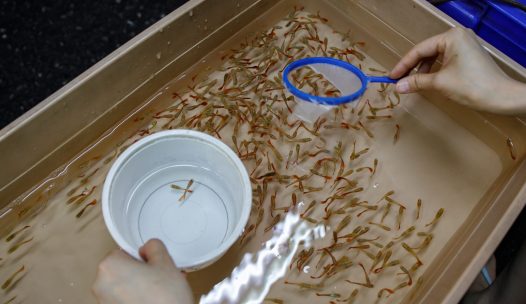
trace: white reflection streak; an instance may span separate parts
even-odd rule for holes
[[[302,241],[305,248],[310,247],[313,239],[321,238],[325,236],[325,228],[322,224],[315,227],[301,219],[297,211],[289,211],[283,221],[278,224],[274,230],[272,238],[266,242],[261,250],[254,254],[249,253],[245,254],[239,266],[234,269],[231,276],[218,283],[214,287],[207,295],[203,295],[200,300],[200,304],[223,303],[261,303],[264,299],[273,283],[284,276],[291,261],[299,246]]]

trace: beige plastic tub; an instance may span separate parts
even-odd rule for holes
[[[221,58],[260,31],[266,31],[285,19],[294,7],[304,6],[304,14],[319,14],[329,19],[322,34],[334,37],[349,30],[354,40],[366,43],[360,50],[366,55],[363,66],[389,70],[404,53],[420,40],[446,30],[455,24],[424,1],[395,0],[391,1],[313,1],[210,1],[189,2],[166,17],[101,61],[0,132],[1,169],[0,184],[0,284],[22,269],[0,292],[0,302],[10,301],[32,303],[91,303],[95,301],[90,290],[100,259],[117,247],[109,235],[103,222],[99,206],[101,186],[115,156],[140,134],[157,131],[162,126],[151,124],[156,113],[174,104],[174,93],[217,72],[224,63]],[[521,119],[479,113],[445,101],[440,96],[402,96],[401,106],[393,111],[394,121],[402,126],[399,141],[394,145],[392,139],[393,125],[380,124],[371,126],[377,138],[371,143],[372,157],[381,159],[378,173],[365,196],[374,196],[396,188],[397,197],[414,205],[418,197],[424,200],[422,216],[430,220],[439,208],[445,208],[445,214],[434,231],[434,241],[421,257],[426,262],[415,277],[423,277],[421,286],[378,300],[375,292],[360,291],[358,302],[455,303],[460,299],[521,210],[526,199],[525,180],[526,127]],[[265,212],[262,227],[243,244],[237,244],[219,262],[188,276],[197,299],[230,273],[245,252],[254,252],[270,235],[261,231],[272,222]],[[285,285],[280,280],[272,289],[269,297],[293,301],[327,302],[331,299]],[[485,45],[502,68],[511,76],[522,81],[526,80],[526,71],[492,47]],[[361,278],[359,271],[336,279],[334,286],[345,297],[354,289],[343,280]],[[346,145],[352,144],[345,130],[327,134],[327,146],[343,138]],[[289,200],[290,193],[280,188],[278,202]],[[510,158],[507,138],[513,140],[515,159]],[[87,186],[89,196],[70,201]],[[5,241],[9,234],[23,229],[13,240]],[[377,279],[378,286],[389,287],[387,279]],[[378,93],[373,88],[365,96],[374,99]],[[30,240],[11,253],[14,244]],[[302,274],[292,274],[288,278],[302,279]],[[253,165],[246,161],[247,171],[251,171]],[[83,208],[95,199],[99,202]],[[230,137],[224,141],[232,146]]]

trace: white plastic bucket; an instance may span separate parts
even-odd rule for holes
[[[206,266],[219,259],[240,236],[249,218],[252,197],[249,177],[243,163],[229,147],[216,138],[200,132],[188,130],[171,130],[159,132],[144,138],[132,145],[121,154],[110,169],[105,181],[102,196],[102,204],[104,220],[112,237],[124,251],[140,260],[138,250],[148,239],[157,238],[164,242],[177,267],[188,270],[195,270]],[[184,189],[192,178],[193,183],[185,200],[180,201],[184,190],[173,189],[172,184]]]

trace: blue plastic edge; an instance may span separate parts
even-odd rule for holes
[[[463,25],[474,30],[479,36],[490,43],[520,64],[526,67],[526,12],[506,4],[493,0],[453,0],[437,6],[440,9]],[[526,0],[517,0],[522,3],[526,5]],[[485,9],[477,11],[477,7]]]

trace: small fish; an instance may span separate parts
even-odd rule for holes
[[[366,287],[367,288],[373,288],[374,286],[370,280],[370,279],[365,268],[362,263],[359,263],[359,265],[362,269],[364,273],[366,282],[365,283],[355,282],[348,280],[344,280],[347,282],[351,284],[354,284]]]
[[[243,232],[242,236],[240,238],[240,244],[243,244],[244,242],[244,241],[251,232],[254,231],[256,225],[252,224],[246,228]]]
[[[190,179],[187,184],[187,185],[183,191],[184,191],[182,195],[179,199],[179,201],[183,201],[187,199],[186,198],[187,193],[190,193],[190,188],[194,182],[194,180],[192,179]]]
[[[297,283],[293,282],[286,281],[283,283],[290,285],[295,285],[303,289],[318,290],[319,290],[323,289],[324,285],[320,283],[321,284],[312,284],[300,282]]]
[[[273,219],[270,225],[264,229],[264,232],[267,232],[271,230],[274,226],[278,224],[281,219],[281,214],[277,214]]]
[[[23,227],[16,231],[12,233],[7,237],[5,241],[8,242],[15,238],[15,237],[23,231],[31,227],[30,225],[27,225]]]
[[[24,208],[17,213],[19,219],[20,218],[21,218],[31,210],[34,206],[30,206],[32,205],[28,206]]]
[[[318,192],[324,189],[322,188],[324,187],[317,187],[305,186],[304,188],[308,191],[303,192],[306,194],[314,192]]]
[[[367,118],[365,119],[372,120],[387,119],[391,119],[392,117],[392,115],[370,115],[365,117]]]
[[[407,285],[405,286],[411,286],[413,281],[412,278],[411,274],[404,266],[400,265],[400,268],[404,274],[406,274],[408,278]],[[396,290],[402,288],[397,286],[398,287],[394,289]]]
[[[313,224],[317,224],[320,222],[310,217],[303,217],[303,219]]]
[[[394,91],[394,95],[397,100],[397,105],[400,104],[400,100],[401,101],[399,93],[396,91]]]
[[[414,232],[416,228],[415,226],[411,226],[401,233],[401,235],[393,239],[396,240],[397,240],[405,238],[409,236]]]
[[[295,193],[292,193],[291,196],[291,207],[295,207],[297,203],[297,197]]]
[[[383,288],[381,289],[380,289],[377,295],[378,298],[381,298],[384,291],[390,294],[394,294],[395,292],[394,290],[387,288]]]
[[[84,206],[76,215],[77,218],[80,218],[88,207],[93,206],[97,204],[97,199],[92,200],[90,203],[89,203]]]
[[[411,291],[409,298],[410,302],[411,301],[415,298],[415,296],[418,292],[418,291],[422,285],[423,284],[423,280],[422,276],[418,278],[414,286]]]
[[[2,284],[1,288],[2,290],[6,290],[11,284],[14,279],[17,275],[25,270],[25,266],[23,265],[15,272]]]
[[[184,191],[186,189],[183,187],[179,186],[175,184],[171,184],[171,188],[178,190],[180,190]],[[194,191],[192,190],[187,190],[188,193],[192,193]]]
[[[387,74],[387,73],[386,71],[374,68],[368,68],[369,71],[378,73]]]
[[[421,251],[422,250],[428,246],[431,242],[433,238],[433,235],[431,234],[427,234],[424,239],[420,245],[416,247],[412,247],[412,249]]]
[[[350,159],[351,161],[356,159],[360,157],[362,155],[368,152],[369,150],[369,148],[365,148],[358,152],[355,152],[355,144],[354,142],[353,149],[353,150],[350,156]]]
[[[365,131],[368,137],[373,138],[374,138],[374,134],[367,128],[363,125],[361,121],[359,121],[358,124],[362,129],[363,130]]]
[[[426,227],[435,225],[439,220],[442,216],[444,212],[444,208],[440,208],[437,212],[433,220],[424,226]]]
[[[396,128],[394,136],[394,143],[397,143],[398,140],[400,135],[400,125],[398,124],[396,124],[395,128]]]
[[[384,255],[382,265],[378,268],[373,271],[376,273],[378,273],[383,271],[388,263],[390,258],[392,254],[392,252],[391,250],[387,250]]]
[[[114,150],[114,153],[108,157],[104,160],[103,164],[108,164],[110,162],[117,156],[118,152],[117,150]]]
[[[397,218],[397,230],[400,230],[402,222],[403,216],[403,215],[405,208],[401,207],[399,207],[399,212]]]
[[[260,210],[259,208],[258,215],[256,221],[255,230],[259,226],[263,219],[264,215],[264,210],[262,207]]]
[[[296,154],[296,158],[295,163],[297,164],[299,159],[300,149],[300,145],[298,144],[296,144],[295,149]]]
[[[281,162],[283,161],[283,157],[281,153],[277,150],[270,140],[267,141],[268,145],[279,162]]]
[[[374,225],[381,228],[382,229],[386,231],[391,231],[391,228],[387,226],[380,223],[375,223],[370,221],[369,223],[368,221],[369,224]]]
[[[406,287],[409,286],[408,282],[402,282],[393,289],[395,291]]]
[[[10,254],[14,252],[19,248],[24,245],[32,241],[33,239],[33,237],[30,238],[22,241],[14,245],[8,250],[8,254]]]
[[[352,215],[346,215],[339,223],[335,231],[337,233],[341,232],[350,222],[352,217],[350,216]]]
[[[14,296],[13,297],[9,299],[5,302],[2,304],[9,304],[13,302],[17,297],[16,295]]]
[[[101,168],[97,168],[94,170],[86,176],[80,180],[80,182],[77,188],[73,189],[70,191],[68,192],[68,196],[72,195],[74,192],[73,190],[75,190],[81,186],[87,183],[92,176],[96,174],[99,170]]]
[[[402,204],[396,201],[395,200],[388,196],[387,195],[384,199],[390,203],[397,205],[402,208],[405,209],[407,208]]]
[[[314,248],[311,247],[309,250],[302,250],[298,256],[298,259],[296,263],[296,267],[298,271],[302,271],[300,270],[303,269],[303,267],[309,260],[312,256],[314,252]]]
[[[237,141],[237,137],[236,135],[232,135],[232,141],[236,151],[239,157],[240,155],[241,157],[242,153],[240,151]],[[238,124],[235,125],[238,126]],[[236,132],[233,133],[236,134]]]
[[[339,302],[344,302],[350,304],[354,303],[355,300],[358,294],[358,289],[354,289],[348,297],[342,300],[336,300]]]
[[[341,294],[337,293],[316,293],[317,296],[322,297],[341,298]]]
[[[264,174],[257,177],[256,178],[257,180],[266,178],[275,176],[277,175],[276,172],[268,172]]]
[[[75,202],[75,203],[79,204],[83,202],[85,199],[91,195],[96,187],[97,186],[94,186],[90,189],[86,188],[79,194],[72,197],[68,199],[67,203],[68,205]]]
[[[412,266],[409,271],[412,272],[414,272],[423,265],[422,263],[417,261],[418,262],[415,262]]]
[[[516,153],[514,145],[511,138],[508,137],[507,140],[507,145],[509,149],[510,155],[510,157],[513,159],[511,160],[516,160]]]
[[[421,265],[423,264],[419,258],[417,254],[406,242],[402,243],[402,247],[408,252],[417,260],[417,264]]]
[[[381,250],[379,250],[375,256],[375,257],[371,266],[369,270],[369,272],[372,272],[375,267],[381,262],[383,254],[383,251]],[[389,257],[390,255],[391,254],[389,250]]]
[[[286,169],[288,169],[289,168],[289,164],[291,160],[293,153],[293,149],[291,149],[288,154],[286,165]]]
[[[265,298],[264,301],[278,304],[284,304],[284,301],[280,299],[276,298]]]
[[[417,221],[419,219],[422,205],[422,200],[420,199],[418,199],[417,202],[416,218]]]

